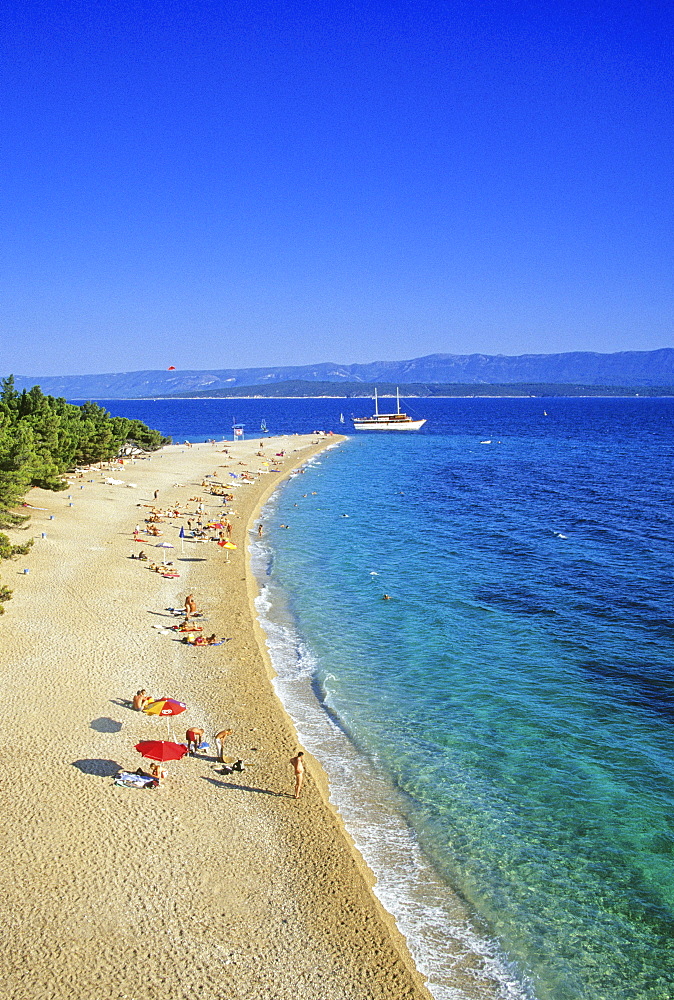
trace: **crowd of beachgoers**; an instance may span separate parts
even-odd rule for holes
[[[160,491],[155,489],[152,502],[143,504],[145,516],[133,529],[133,540],[140,548],[131,552],[130,558],[148,563],[146,568],[168,580],[181,577],[172,559],[166,559],[166,552],[177,547],[166,539],[177,531],[182,553],[186,544],[213,543],[225,551],[228,560],[230,551],[239,548],[232,538],[237,511],[231,506],[235,502],[234,490],[243,485],[254,485],[262,475],[283,472],[277,463],[287,457],[284,450],[266,456],[262,440],[255,456],[257,463],[244,462],[233,458],[228,447],[221,448],[226,459],[211,473],[205,474],[200,485],[200,492],[184,500],[179,497],[167,504],[160,502]],[[222,765],[216,773],[228,775],[245,771],[244,760],[225,756],[225,740],[234,733],[232,729],[223,729],[214,734],[212,744],[206,739],[204,729],[194,725],[186,730],[184,744],[167,741],[144,741],[135,748],[152,762],[147,773],[141,766],[133,772],[121,770],[115,777],[116,784],[140,788],[158,787],[169,777],[165,762],[179,759],[186,754],[206,756]],[[206,647],[223,645],[234,637],[218,637],[216,632],[206,635],[207,613],[198,607],[194,594],[188,593],[181,607],[165,609],[164,613],[177,619],[173,625],[156,626],[162,635],[173,634],[192,647]],[[131,699],[132,709],[148,714],[171,718],[184,712],[187,705],[172,698],[152,698],[143,687]],[[304,778],[304,753],[300,750],[290,760],[294,775],[294,799],[299,798]],[[164,558],[161,563],[150,560],[145,550],[149,538],[151,545],[162,549]],[[262,536],[263,526],[260,521],[256,529],[258,536]],[[249,464],[257,464],[259,468],[249,469]],[[160,543],[154,540],[159,537],[165,538]],[[191,448],[192,442],[185,442],[186,447]]]
[[[239,548],[232,538],[238,514],[234,506],[236,488],[258,484],[261,476],[282,473],[286,450],[265,454],[265,441],[260,441],[258,450],[245,461],[235,457],[227,446],[217,447],[215,439],[204,443],[211,445],[223,459],[213,471],[204,474],[198,486],[199,492],[184,498],[177,493],[191,484],[174,483],[171,489],[172,497],[168,502],[162,495],[168,491],[154,489],[152,499],[138,502],[140,512],[132,533],[134,547],[128,558],[144,563],[146,569],[166,579],[179,579],[181,575],[172,554],[179,545],[181,554],[191,547],[214,544],[224,552],[228,563],[230,552]],[[220,765],[216,773],[228,775],[245,771],[244,759],[225,756],[225,741],[235,730],[221,728],[209,741],[203,728],[192,724],[186,731],[184,742],[174,740],[171,728],[167,728],[168,740],[141,740],[135,747],[150,764],[132,771],[121,768],[114,776],[115,784],[131,788],[158,788],[170,775],[165,764],[193,754]],[[195,648],[219,646],[233,640],[233,636],[219,636],[215,631],[207,635],[208,611],[198,606],[194,593],[187,593],[180,606],[157,609],[153,613],[173,620],[152,626],[160,633]],[[128,701],[129,707],[148,716],[158,716],[170,720],[186,711],[186,704],[172,697],[152,697],[141,687]],[[91,475],[111,472],[122,473],[129,464],[150,456],[137,451],[118,459],[77,468],[69,483],[76,485]],[[294,776],[293,798],[299,798],[304,778],[304,753],[300,750],[290,760]],[[102,479],[106,485],[137,487],[134,483],[108,475]],[[150,548],[161,549],[161,562],[154,554],[148,555]],[[259,537],[264,532],[261,520],[255,528]],[[193,443],[186,441],[184,447],[191,450]]]
[[[372,879],[329,803],[329,789],[316,762],[298,747],[298,736],[273,691],[271,666],[253,605],[257,591],[246,565],[247,545],[266,529],[260,507],[280,482],[325,445],[313,435],[249,442],[172,445],[152,454],[80,468],[64,493],[35,488],[25,497],[35,544],[17,565],[15,591],[0,632],[0,679],[6,724],[0,728],[0,787],[5,789],[0,845],[6,865],[0,907],[0,980],[8,1000],[107,996],[140,1000],[251,1000],[381,1000],[428,997],[396,927],[371,892]],[[15,529],[13,541],[25,537],[26,529]]]

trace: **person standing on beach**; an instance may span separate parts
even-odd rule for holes
[[[224,742],[229,736],[233,734],[233,729],[225,729],[215,734],[214,739],[217,755],[220,762],[224,764]]]
[[[186,597],[184,606],[185,608],[185,617],[187,621],[191,614],[197,613],[197,607],[196,602],[193,595],[190,594]]]
[[[295,778],[294,798],[299,800],[300,792],[302,787],[304,775],[304,766],[303,759],[304,753],[300,750],[296,756],[290,759],[290,762],[294,770]]]
[[[186,734],[186,738],[188,750],[189,753],[196,752],[203,741],[204,731],[203,729],[195,728],[194,727],[187,730]]]

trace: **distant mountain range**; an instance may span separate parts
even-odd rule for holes
[[[188,371],[143,371],[94,375],[34,377],[15,375],[15,383],[18,390],[39,384],[45,394],[72,399],[142,398],[234,389],[244,386],[263,387],[290,381],[329,383],[336,387],[362,383],[364,395],[368,394],[371,387],[379,384],[396,385],[449,383],[467,385],[542,384],[627,387],[670,386],[674,384],[674,349],[664,348],[656,351],[603,354],[591,352],[515,356],[475,354],[469,355],[436,354],[406,361],[345,365],[326,363],[304,366]]]

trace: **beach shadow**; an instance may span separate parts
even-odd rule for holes
[[[123,727],[122,723],[107,717],[102,717],[92,721],[90,724],[90,728],[100,733],[119,733]]]
[[[208,561],[203,557],[176,557],[177,561],[186,562]]]
[[[116,698],[114,699],[110,699],[110,703],[130,710],[134,710],[132,700],[128,699]]]
[[[201,778],[217,787],[236,790],[240,790],[277,797],[283,797],[285,793],[278,792],[235,783],[226,782],[213,778],[201,775]]]
[[[73,766],[80,770],[84,774],[101,777],[109,777],[113,776],[121,769],[121,765],[115,761],[108,759],[83,759],[72,762]]]

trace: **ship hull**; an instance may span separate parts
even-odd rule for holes
[[[354,429],[358,430],[373,431],[416,431],[420,429],[426,421],[425,419],[417,420],[402,420],[395,418],[390,420],[385,418],[380,417],[371,419],[365,418],[353,420]]]

